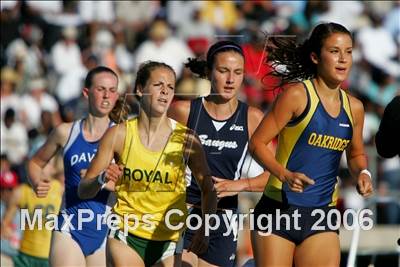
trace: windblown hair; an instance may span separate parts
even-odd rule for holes
[[[302,44],[297,44],[295,38],[281,37],[268,37],[269,42],[266,48],[268,54],[265,63],[271,66],[273,70],[266,75],[271,75],[280,79],[280,84],[273,89],[280,87],[285,84],[310,79],[315,77],[317,70],[317,66],[311,60],[310,56],[313,51],[318,56],[320,56],[321,49],[326,38],[327,38],[334,33],[343,33],[352,37],[351,33],[342,25],[335,23],[323,23],[316,26],[313,30],[309,38],[305,40]]]

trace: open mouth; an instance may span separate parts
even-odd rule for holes
[[[346,70],[346,68],[342,67],[336,67],[336,70],[339,72],[343,72],[343,74]]]
[[[161,103],[167,104],[168,103],[167,99],[159,98],[157,101]]]
[[[110,107],[111,103],[108,101],[103,101],[102,100],[101,105],[103,108],[107,108]]]

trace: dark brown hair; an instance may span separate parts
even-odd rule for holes
[[[295,38],[281,37],[268,37],[269,42],[266,49],[268,53],[266,60],[266,63],[272,67],[272,71],[267,74],[280,78],[280,84],[273,89],[280,87],[284,84],[313,78],[316,74],[316,65],[311,61],[310,54],[314,51],[319,57],[324,40],[334,33],[341,33],[346,34],[352,37],[351,33],[343,26],[339,24],[330,22],[332,23],[323,23],[316,26],[311,33],[310,37],[301,44],[297,44]]]
[[[214,64],[215,60],[215,56],[220,53],[229,51],[233,51],[240,54],[244,59],[244,54],[242,49],[240,45],[232,41],[224,40],[225,41],[220,41],[212,45],[208,50],[206,60],[201,60],[197,58],[189,58],[187,63],[184,65],[189,68],[192,72],[196,74],[201,78],[207,78],[208,73],[212,68]]]

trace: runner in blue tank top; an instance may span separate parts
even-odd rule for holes
[[[38,197],[45,197],[49,190],[50,180],[43,176],[42,170],[53,156],[60,151],[63,151],[65,182],[65,188],[64,199],[52,237],[50,253],[50,266],[105,266],[105,241],[108,229],[105,221],[101,221],[101,215],[105,216],[109,194],[109,190],[102,190],[94,199],[84,200],[78,199],[77,190],[81,176],[88,167],[97,150],[99,140],[111,124],[109,116],[118,98],[118,77],[115,72],[108,68],[100,66],[90,70],[86,78],[83,94],[89,103],[89,113],[86,118],[70,123],[62,123],[51,133],[46,142],[32,158],[29,162],[29,174],[31,183]],[[105,189],[113,190],[112,185],[108,184]],[[87,220],[78,221],[79,215]]]
[[[182,259],[185,264],[207,266],[211,265],[224,266],[233,266],[236,256],[238,221],[231,220],[231,232],[227,237],[222,234],[228,230],[224,225],[222,216],[226,216],[230,220],[233,214],[237,213],[238,203],[238,192],[245,191],[261,191],[266,184],[268,176],[261,167],[254,179],[240,179],[248,170],[243,170],[243,164],[248,153],[248,142],[259,123],[263,115],[261,111],[236,99],[244,78],[244,55],[241,47],[233,41],[220,41],[211,46],[207,54],[207,62],[196,59],[190,59],[186,65],[194,73],[203,78],[208,78],[211,82],[211,94],[203,98],[198,98],[191,101],[175,101],[169,111],[170,116],[196,131],[201,141],[207,156],[207,160],[214,178],[216,190],[219,198],[218,207],[218,213],[221,223],[219,229],[210,232],[208,251],[198,256],[187,250],[194,233],[188,229],[184,232],[184,251]],[[188,183],[187,194],[187,202],[191,209],[191,214],[201,214],[200,189],[188,169],[187,179]]]
[[[303,44],[299,45],[286,38],[273,37],[268,48],[268,64],[272,64],[274,75],[280,77],[285,87],[253,135],[249,147],[254,154],[271,173],[263,195],[254,211],[254,221],[261,220],[252,233],[252,242],[256,266],[340,266],[340,251],[338,231],[340,224],[340,218],[336,218],[338,213],[335,209],[338,192],[338,170],[341,156],[346,150],[348,169],[356,181],[359,193],[365,197],[372,193],[372,184],[364,150],[362,134],[364,115],[363,104],[339,87],[347,79],[352,65],[352,35],[344,26],[334,23],[323,23],[315,27],[310,36]],[[275,158],[265,145],[278,135],[278,145]],[[269,217],[269,229],[265,228],[267,222],[261,222],[263,217]],[[290,220],[282,220],[283,215]]]

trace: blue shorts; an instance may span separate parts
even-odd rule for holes
[[[100,249],[105,248],[106,240],[108,232],[108,227],[104,220],[98,221],[96,217],[89,222],[81,222],[81,229],[78,228],[78,217],[76,212],[62,210],[58,216],[58,224],[56,230],[68,235],[77,242],[81,249],[85,257],[90,255],[94,253]],[[63,227],[63,226],[66,221],[64,217],[68,214],[73,214],[71,222]]]
[[[304,207],[287,204],[269,198],[263,194],[263,196],[257,204],[254,210],[254,229],[264,233],[277,235],[286,239],[298,245],[312,235],[324,232],[334,232],[339,233],[339,222],[335,212],[331,212],[337,208],[333,207],[321,207],[317,208],[311,207]]]
[[[238,229],[237,218],[231,221],[232,232],[231,230],[228,236],[223,236],[228,230],[224,222],[223,215],[227,218],[232,218],[231,215],[236,214],[236,210],[218,210],[217,214],[220,220],[220,226],[218,229],[210,231],[209,245],[206,252],[197,256],[207,262],[214,265],[226,267],[230,266],[234,266],[236,254],[237,242],[237,233]],[[194,235],[196,231],[186,229],[184,233],[184,249],[188,248]],[[200,208],[196,208],[189,209],[189,214],[196,214],[201,217],[202,213]],[[191,225],[196,225],[197,221],[196,219],[191,219]]]

